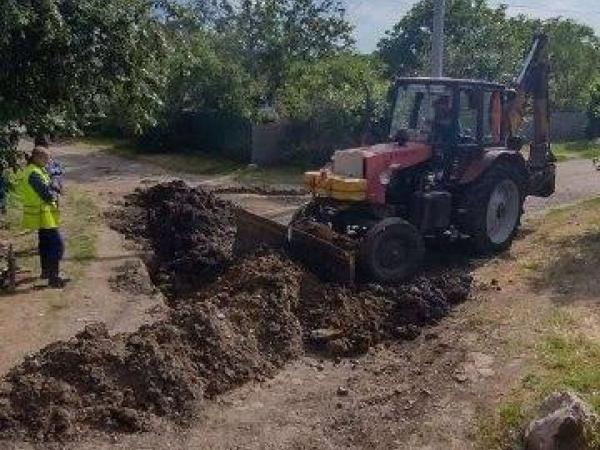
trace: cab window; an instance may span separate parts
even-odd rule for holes
[[[471,89],[460,89],[460,106],[458,120],[459,143],[466,144],[473,144],[477,143],[478,127],[478,97],[477,92]]]
[[[502,103],[501,94],[499,91],[484,91],[483,98],[483,145],[499,145],[501,140]]]

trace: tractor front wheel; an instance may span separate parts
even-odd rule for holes
[[[414,274],[420,266],[425,252],[425,247],[422,235],[413,225],[399,218],[389,218],[378,223],[367,232],[361,244],[359,259],[360,265],[368,278],[373,280],[386,283],[398,282]]]

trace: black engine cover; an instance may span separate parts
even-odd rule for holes
[[[452,209],[452,196],[449,191],[437,191],[417,192],[413,194],[410,213],[412,223],[423,232],[447,229],[450,224]]]

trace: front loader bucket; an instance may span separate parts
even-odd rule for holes
[[[244,255],[252,251],[261,246],[265,246],[277,249],[285,249],[287,246],[287,227],[274,221],[265,218],[251,213],[241,208],[236,208],[235,210],[237,225],[237,232],[234,253],[237,255]]]
[[[356,275],[356,269],[355,254],[336,245],[329,240],[322,238],[302,229],[295,227],[289,227],[289,251],[293,257],[304,265],[310,270],[321,278],[327,281],[346,283],[351,283],[355,281]]]
[[[293,258],[321,278],[327,281],[350,283],[354,281],[356,273],[354,252],[341,248],[329,240],[312,232],[295,227],[288,227],[268,219],[258,216],[240,208],[236,208],[237,228],[236,242],[234,251],[238,255],[243,255],[261,246],[265,246],[286,251]]]

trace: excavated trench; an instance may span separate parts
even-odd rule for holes
[[[422,327],[440,320],[457,304],[468,299],[472,278],[462,269],[450,269],[421,276],[405,284],[394,286],[367,285],[347,286],[324,283],[278,251],[262,248],[242,257],[234,255],[235,223],[232,205],[205,191],[190,188],[180,181],[137,191],[129,197],[121,210],[111,216],[112,225],[122,233],[144,243],[153,256],[147,263],[155,285],[165,293],[169,307],[167,318],[133,332],[111,336],[103,324],[89,326],[69,341],[53,343],[9,371],[0,385],[0,439],[53,440],[71,440],[89,431],[112,432],[138,432],[152,429],[157,420],[168,419],[185,424],[202,402],[250,380],[261,380],[274,375],[284,364],[308,351],[316,351],[332,356],[360,355],[381,341],[414,338]]]

